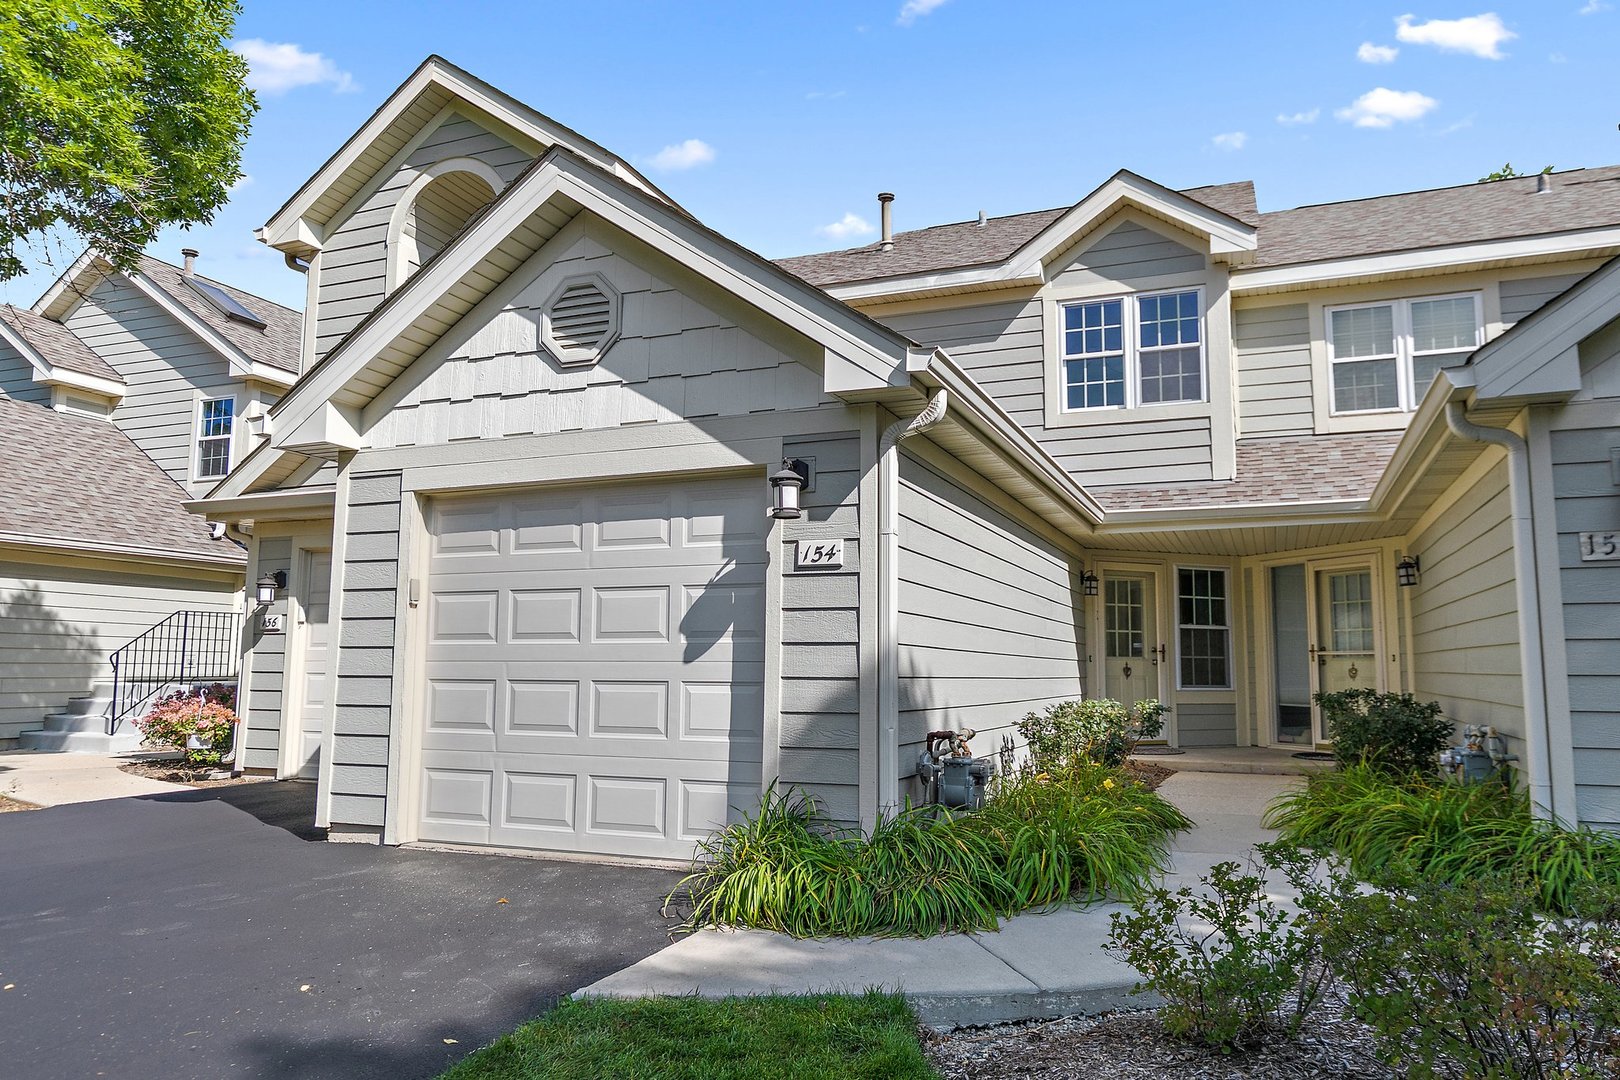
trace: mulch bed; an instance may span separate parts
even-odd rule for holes
[[[200,767],[189,766],[180,761],[168,760],[153,761],[131,761],[120,764],[119,769],[127,773],[159,781],[201,788],[225,786],[255,782],[261,778],[245,776],[231,777],[229,767],[210,766]]]
[[[1129,760],[1121,769],[1150,790],[1156,790],[1166,779],[1174,774],[1175,770],[1154,763]]]
[[[1340,1006],[1325,1001],[1294,1040],[1280,1033],[1263,1040],[1260,1048],[1225,1054],[1172,1038],[1163,1031],[1156,1012],[1123,1012],[1103,1016],[1014,1023],[942,1034],[922,1030],[924,1051],[945,1080],[1233,1080],[1393,1080],[1398,1075],[1376,1058],[1366,1027],[1342,1015]]]
[[[40,809],[37,806],[0,795],[0,813]]]

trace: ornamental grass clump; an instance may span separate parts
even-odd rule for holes
[[[1169,836],[1191,824],[1179,811],[1145,787],[1115,771],[1096,768],[1056,777],[1027,772],[1000,782],[982,810],[962,813],[935,806],[910,806],[877,822],[869,835],[837,824],[802,792],[767,790],[758,812],[701,844],[696,867],[670,899],[684,892],[692,907],[686,930],[712,925],[769,929],[800,937],[847,936],[916,936],[995,929],[1000,919],[1024,910],[1107,893],[1134,895],[1166,864]]]
[[[1455,885],[1495,878],[1514,880],[1535,895],[1544,911],[1567,914],[1578,891],[1592,885],[1620,890],[1620,838],[1586,828],[1572,829],[1533,816],[1527,795],[1495,780],[1470,786],[1413,776],[1397,777],[1370,765],[1354,765],[1338,771],[1312,775],[1304,786],[1282,796],[1267,809],[1265,824],[1281,830],[1285,840],[1341,855],[1355,872],[1375,884],[1408,874],[1424,880]]]

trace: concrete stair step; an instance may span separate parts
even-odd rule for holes
[[[109,754],[128,753],[140,750],[142,746],[142,736],[128,724],[118,734],[109,736],[103,732],[37,730],[20,732],[18,739],[18,749],[65,753],[88,753]]]
[[[69,698],[65,712],[78,715],[93,715],[100,716],[105,714],[111,704],[111,697],[93,695],[82,697]]]
[[[43,730],[49,732],[72,732],[105,733],[107,718],[101,713],[82,713],[69,711],[49,714],[44,717]]]

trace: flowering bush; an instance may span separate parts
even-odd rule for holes
[[[1167,707],[1155,700],[1138,701],[1132,708],[1111,699],[1086,699],[1053,704],[1041,713],[1030,713],[1014,724],[1030,748],[1030,765],[1038,771],[1062,770],[1078,764],[1098,764],[1113,768],[1121,767],[1142,738],[1155,738],[1162,730]]]
[[[186,763],[199,766],[218,764],[230,746],[237,718],[231,707],[214,700],[206,690],[202,695],[178,693],[162,698],[136,725],[149,742],[184,752]],[[199,748],[190,745],[192,735],[203,745]],[[234,701],[234,690],[229,695]]]
[[[206,701],[223,706],[227,709],[234,710],[236,704],[237,690],[235,684],[216,682],[191,689],[179,689],[155,700],[151,711],[170,704],[180,702],[195,702],[200,692]]]

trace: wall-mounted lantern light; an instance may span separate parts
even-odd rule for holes
[[[279,570],[272,573],[267,573],[256,581],[256,599],[259,605],[265,606],[274,602],[278,592],[287,586],[287,571]]]
[[[1419,585],[1420,575],[1420,560],[1417,556],[1407,555],[1400,559],[1396,566],[1397,580],[1398,585],[1402,587],[1413,587]]]
[[[1097,575],[1090,571],[1085,571],[1082,576],[1083,591],[1086,596],[1098,596],[1099,579]]]
[[[784,459],[780,470],[772,474],[768,478],[773,490],[773,504],[768,516],[778,519],[791,520],[800,518],[803,514],[800,504],[800,493],[809,483],[809,465],[800,459]]]

